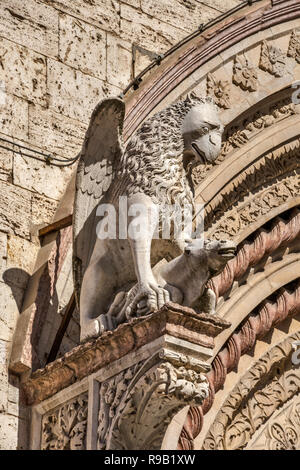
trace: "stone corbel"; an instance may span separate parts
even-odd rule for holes
[[[44,448],[42,444],[51,440],[51,448],[60,448],[61,442],[55,437],[67,432],[62,426],[65,421],[57,421],[55,432],[49,436],[46,431],[49,416],[61,416],[70,400],[77,401],[79,393],[87,393],[88,413],[81,443],[86,449],[127,450],[161,450],[167,428],[175,414],[188,405],[200,405],[208,395],[209,387],[206,375],[209,371],[214,345],[214,338],[231,325],[216,315],[197,313],[192,309],[169,303],[149,316],[132,319],[129,323],[120,325],[114,332],[106,332],[98,338],[81,345],[47,366],[45,369],[37,371],[23,384],[23,392],[36,418],[32,424],[34,440],[32,448]],[[68,437],[67,446],[72,444]]]
[[[163,348],[148,359],[137,364],[127,369],[100,386],[100,405],[98,439],[98,449],[160,449],[167,428],[174,415],[182,408],[187,405],[200,405],[208,395],[209,386],[204,372],[209,371],[209,366],[205,363],[190,356]]]

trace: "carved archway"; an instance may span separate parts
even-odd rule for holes
[[[300,340],[300,331],[289,335],[262,355],[240,379],[234,387],[221,408],[203,441],[202,449],[216,449],[233,450],[246,448],[251,449],[257,448],[270,450],[281,449],[300,449],[299,397],[300,387],[300,368],[292,364],[291,358],[293,351],[293,343]]]

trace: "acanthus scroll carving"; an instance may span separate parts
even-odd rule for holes
[[[257,217],[266,214],[271,209],[279,206],[292,197],[296,197],[299,193],[299,178],[298,174],[299,162],[299,151],[300,141],[296,140],[266,155],[259,161],[249,167],[242,175],[228,184],[228,190],[225,186],[224,194],[219,195],[219,199],[209,205],[206,210],[206,219],[205,228],[208,234],[217,238],[229,235],[233,237],[241,230],[253,221],[257,220]]]
[[[127,369],[100,386],[100,403],[98,437],[98,449],[160,449],[164,434],[168,425],[176,412],[188,404],[201,404],[208,395],[208,382],[203,372],[208,370],[208,366],[199,361],[178,353],[164,350],[156,354],[145,362],[141,362]]]
[[[289,405],[277,416],[270,419],[267,425],[259,437],[252,442],[249,443],[249,447],[252,449],[285,450],[300,450],[300,399],[299,395],[289,403]]]
[[[84,450],[86,446],[87,410],[88,410],[88,398],[87,393],[79,396],[55,410],[43,416],[42,423],[42,437],[41,450]]]

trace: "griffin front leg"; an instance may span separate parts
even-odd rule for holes
[[[137,280],[137,290],[134,299],[127,302],[123,310],[127,318],[136,313],[138,316],[146,314],[163,306],[169,299],[169,292],[159,286],[153,274],[151,266],[151,247],[152,239],[158,223],[158,215],[157,208],[153,203],[150,197],[143,194],[136,194],[129,199],[128,204],[128,234]]]

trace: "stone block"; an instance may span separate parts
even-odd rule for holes
[[[134,54],[133,74],[135,77],[149,65],[154,59],[155,54],[152,52],[142,48],[135,47]]]
[[[40,246],[22,238],[11,235],[8,236],[7,251],[7,259],[6,270],[3,274],[3,280],[9,285],[14,285],[24,289],[26,288],[29,277],[32,273]]]
[[[5,344],[0,343],[0,364],[3,364],[6,356],[3,352],[4,345],[7,344],[6,341],[11,341],[14,328],[15,328],[16,322],[19,315],[19,311],[21,307],[24,291],[18,287],[14,286],[13,284],[10,286],[0,281],[0,321],[4,323],[4,327],[11,329],[11,337],[6,339],[4,342]]]
[[[87,126],[73,119],[69,119],[62,115],[51,110],[41,108],[40,106],[30,105],[29,112],[29,138],[31,143],[37,146],[48,154],[55,154],[61,157],[68,158],[73,158],[77,155],[81,148],[86,128]],[[89,117],[89,113],[87,111],[86,115],[88,121]]]
[[[52,220],[57,207],[57,202],[53,200],[38,194],[32,194],[32,226],[34,234],[37,235],[38,229],[42,226],[49,224]],[[36,230],[33,229],[36,228]]]
[[[121,3],[124,3],[134,7],[140,9],[140,0],[121,0]]]
[[[7,390],[0,390],[0,414],[5,412],[7,411],[8,403],[7,394]]]
[[[5,414],[0,414],[0,450],[13,450],[17,449],[18,443],[18,417]]]
[[[119,30],[119,11],[120,9],[118,0],[72,0],[72,2],[65,0],[43,0],[53,6],[58,10],[65,13],[88,22],[95,25],[103,30],[110,31],[118,34]]]
[[[31,208],[31,192],[0,180],[0,211],[1,215],[0,222],[0,231],[6,232],[12,234],[18,235],[26,239],[30,239]]]
[[[0,124],[1,132],[10,136],[17,138],[26,140],[28,132],[28,102],[18,97],[12,95],[6,92],[4,103],[1,99],[0,106]]]
[[[18,45],[1,37],[0,42],[0,82],[5,85],[6,92],[46,106],[46,58],[43,56],[34,52],[27,48]]]
[[[47,56],[57,57],[58,49],[58,12],[53,8],[35,0],[13,0],[1,0],[0,9],[1,13],[0,18],[0,24],[1,36],[8,39],[12,39],[17,43],[36,51]]]
[[[125,88],[131,80],[132,66],[132,59],[131,44],[116,37],[109,34],[107,36],[107,79],[111,84],[121,88]]]
[[[0,180],[11,182],[12,180],[12,174],[13,158],[13,154],[11,151],[4,149],[0,147]],[[0,145],[6,145],[5,143],[0,141]]]
[[[104,80],[106,77],[106,33],[98,28],[89,24],[74,18],[65,14],[60,14],[59,21],[60,26],[59,43],[59,58],[64,63],[82,71],[82,72]]]
[[[14,163],[13,170],[14,170],[13,177],[14,184],[53,199],[58,200],[61,196],[65,187],[66,182],[69,178],[73,170],[72,167],[56,167],[30,158],[22,157],[21,155],[17,155],[14,159]]]
[[[218,15],[216,9],[194,0],[165,0],[162,2],[158,2],[155,0],[141,0],[141,8],[144,13],[155,18],[180,29],[183,29],[188,32],[195,31],[201,23],[206,23],[211,19]]]
[[[121,22],[120,37],[125,40],[138,45],[156,53],[163,52],[167,50],[181,39],[187,35],[187,31],[168,24],[156,18],[154,18],[126,4],[121,4]]]
[[[50,107],[56,112],[58,112],[68,117],[88,123],[91,113],[98,102],[105,97],[109,95],[118,95],[121,90],[117,88],[91,76],[85,75],[81,72],[58,62],[50,59],[48,70],[48,84],[50,96]]]

